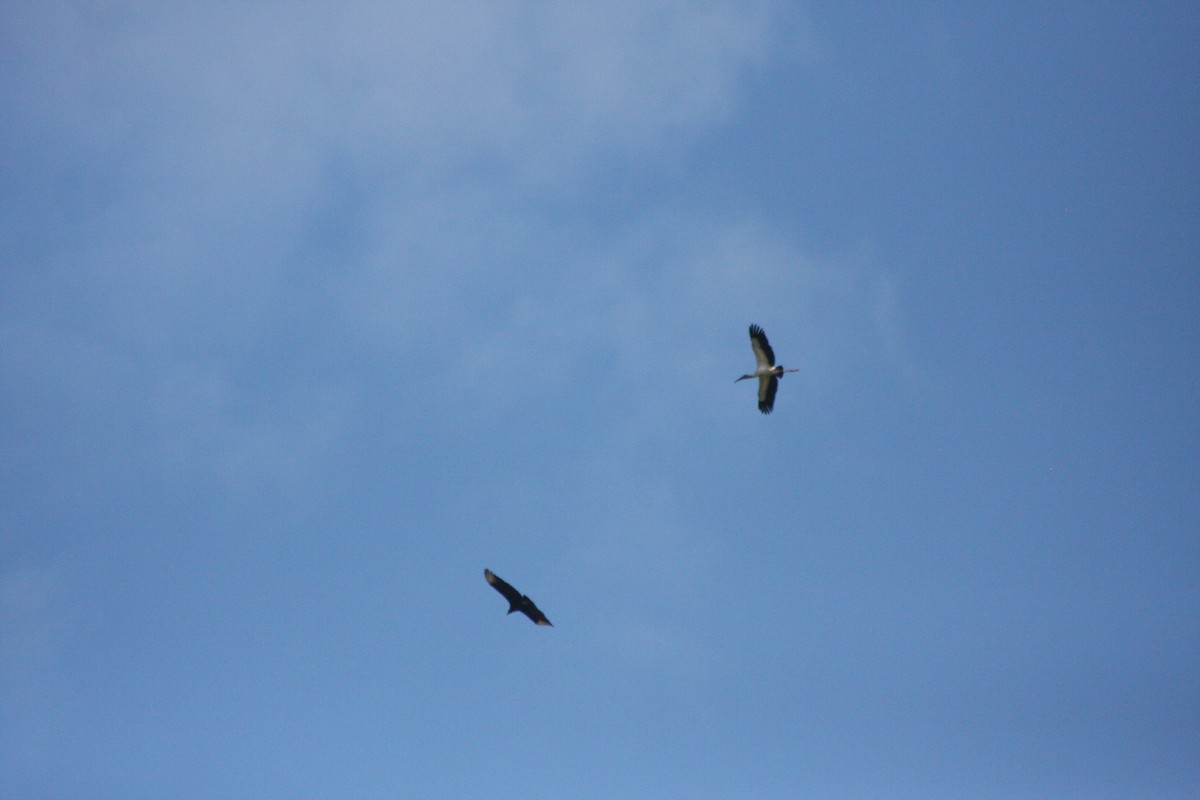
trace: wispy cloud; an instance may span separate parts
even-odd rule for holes
[[[245,383],[231,376],[307,303],[301,326],[326,339],[354,331],[401,350],[501,302],[503,325],[517,324],[531,296],[554,302],[564,286],[532,279],[523,261],[540,256],[545,267],[563,253],[513,236],[530,201],[549,188],[571,192],[609,157],[653,157],[729,113],[742,75],[769,58],[772,3],[657,3],[543,5],[527,3],[393,4],[163,8],[146,6],[94,9],[65,4],[6,10],[4,43],[16,67],[0,78],[7,141],[4,240],[20,267],[7,278],[5,350],[16,358],[36,341],[66,357],[130,364],[132,369],[94,376],[128,397],[156,397],[143,405],[164,429],[180,421],[164,398],[206,384],[197,401],[227,396]],[[52,218],[62,234],[48,240],[43,230]],[[322,423],[316,418],[295,421],[302,430]],[[500,363],[485,353],[465,357]]]
[[[584,196],[608,167],[640,163],[649,169],[734,112],[743,78],[778,55],[776,4],[658,2],[609,5],[468,4],[277,7],[90,10],[68,5],[11,13],[6,27],[22,67],[0,78],[12,138],[2,233],[21,266],[4,277],[3,368],[93,417],[118,414],[155,450],[151,464],[239,479],[300,475],[337,445],[375,374],[405,375],[472,408],[504,411],[539,398],[575,399],[592,386],[628,387],[622,434],[636,437],[638,426],[660,427],[691,388],[740,373],[748,357],[743,330],[751,320],[768,326],[785,346],[780,357],[805,371],[798,377],[837,395],[837,374],[862,346],[898,352],[900,297],[875,298],[870,267],[822,259],[748,210],[727,219],[672,195],[649,201],[622,219],[580,219],[554,212],[552,199]],[[359,351],[376,364],[368,373],[348,367]],[[61,221],[62,235],[49,240],[43,232],[49,215]]]

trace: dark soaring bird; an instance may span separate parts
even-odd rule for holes
[[[754,373],[741,376],[734,383],[747,379],[758,378],[759,382],[758,397],[758,408],[764,415],[772,412],[779,381],[785,373],[800,371],[796,369],[785,369],[781,366],[776,366],[774,353],[762,328],[752,323],[748,329],[757,364]]]
[[[530,598],[522,594],[509,584],[486,568],[483,572],[488,583],[494,588],[508,601],[510,606],[508,614],[518,611],[524,614],[535,623],[539,625],[552,626],[552,624],[545,615],[541,612]]]

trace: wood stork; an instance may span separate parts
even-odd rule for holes
[[[753,323],[748,329],[757,364],[754,373],[741,376],[734,383],[747,379],[757,378],[759,382],[758,395],[758,408],[764,415],[772,412],[779,381],[785,373],[800,371],[796,369],[786,369],[775,364],[775,356],[763,329]]]

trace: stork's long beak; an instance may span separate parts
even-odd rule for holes
[[[752,378],[754,376],[748,375],[744,375],[735,380],[735,383],[740,381],[746,379]]]

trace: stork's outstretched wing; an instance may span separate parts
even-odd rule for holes
[[[767,367],[771,367],[775,365],[775,356],[765,333],[762,328],[755,324],[749,326],[749,333],[756,360],[759,368]]]
[[[759,410],[764,414],[768,414],[772,413],[775,399],[779,384],[779,379],[774,375],[765,377],[759,379],[758,405]]]

